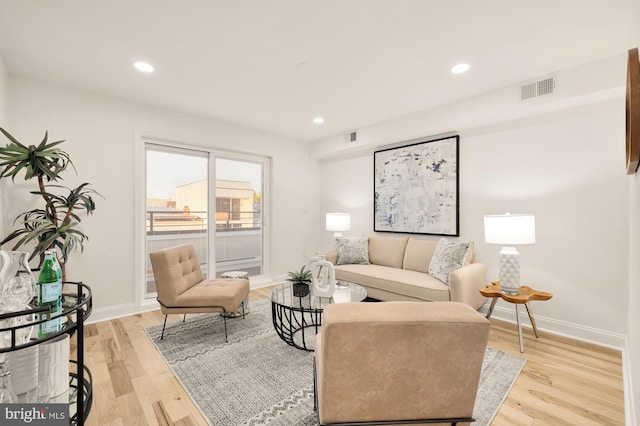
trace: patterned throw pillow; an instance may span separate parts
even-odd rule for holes
[[[368,243],[368,238],[336,238],[337,258],[336,265],[351,264],[369,264]]]
[[[469,249],[470,243],[462,243],[450,242],[443,238],[441,238],[437,245],[431,260],[428,271],[428,274],[448,285],[449,275],[455,270],[463,266],[465,262]]]

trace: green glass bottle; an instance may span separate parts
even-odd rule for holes
[[[38,281],[38,306],[42,307],[46,306],[50,307],[51,316],[59,315],[62,311],[62,271],[58,262],[55,250],[46,250],[44,261],[40,270]],[[39,337],[43,337],[61,330],[62,322],[62,318],[59,317],[40,324],[39,333]],[[47,313],[40,313],[40,319],[46,319]]]

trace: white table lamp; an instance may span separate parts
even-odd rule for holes
[[[519,254],[514,246],[524,244],[533,244],[536,242],[535,237],[535,216],[528,214],[513,214],[507,213],[503,215],[488,215],[484,216],[485,241],[491,244],[502,244],[504,246],[499,253],[499,278],[501,286],[501,291],[508,294],[518,294],[520,285],[520,273]]]
[[[350,213],[326,213],[326,231],[334,231],[334,238],[338,238],[342,236],[341,232],[350,230]]]

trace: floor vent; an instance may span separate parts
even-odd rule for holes
[[[557,80],[556,76],[547,76],[522,84],[520,87],[520,100],[524,101],[545,96],[556,94],[557,90]]]

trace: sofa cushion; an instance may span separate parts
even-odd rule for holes
[[[426,301],[450,301],[450,296],[449,287],[440,281],[424,273],[396,268],[371,264],[369,265],[344,265],[336,266],[335,271],[337,280],[349,281],[371,288],[382,290],[407,296]]]
[[[369,253],[368,238],[336,238],[337,259],[336,263],[337,265],[350,264],[369,264]]]
[[[424,273],[428,273],[429,265],[434,252],[438,243],[437,241],[425,239],[409,238],[405,251],[402,268],[405,269]]]
[[[466,260],[469,249],[469,243],[450,242],[443,238],[439,240],[430,262],[428,270],[429,275],[430,275],[448,285],[450,273],[464,265]]]
[[[373,236],[369,238],[369,262],[376,265],[387,266],[395,268],[402,268],[403,260],[406,246],[408,238],[384,237]]]

